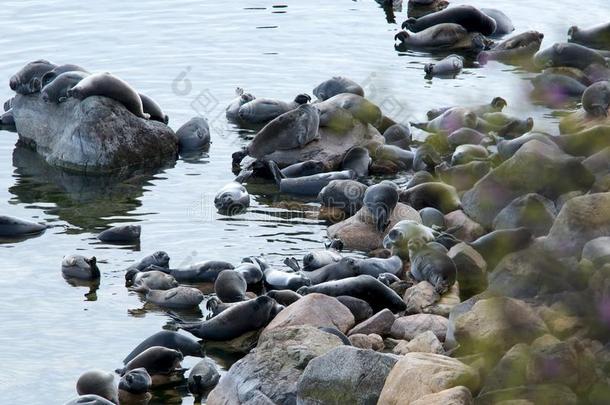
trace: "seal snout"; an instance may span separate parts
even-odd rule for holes
[[[14,76],[12,77],[11,77],[9,81],[9,85],[11,89],[11,90],[16,91],[19,84],[19,83],[18,79]]]

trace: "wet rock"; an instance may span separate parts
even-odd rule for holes
[[[610,235],[610,193],[601,193],[597,194],[591,194],[573,198],[564,205],[556,219],[545,241],[545,247],[553,252],[557,256],[562,257],[574,255],[579,256],[584,245],[589,241],[601,236],[605,236]]]
[[[459,286],[460,298],[468,298],[485,290],[487,286],[487,266],[485,261],[481,255],[472,247],[465,243],[460,243],[455,245],[449,250],[448,255],[453,261],[457,269],[457,279]]]
[[[110,98],[95,96],[80,100],[71,98],[60,104],[43,102],[40,92],[35,94],[15,96],[12,107],[17,130],[23,143],[30,146],[43,156],[47,163],[77,172],[99,174],[120,171],[130,167],[158,167],[175,160],[178,150],[178,139],[172,130],[166,125],[157,121],[139,118],[126,109],[122,104]]]
[[[313,293],[305,296],[287,307],[276,316],[265,329],[265,332],[278,328],[301,325],[309,325],[319,327],[334,327],[345,333],[354,326],[355,322],[354,317],[347,307],[340,303],[336,298],[317,293]]]
[[[390,333],[393,338],[411,340],[421,333],[428,331],[432,331],[440,341],[444,341],[446,336],[448,320],[442,316],[430,314],[417,314],[413,315],[405,316],[397,318],[392,327]]]
[[[473,391],[477,390],[480,382],[478,373],[472,368],[455,359],[441,355],[429,353],[406,353],[396,364],[388,376],[380,396],[378,404],[389,405],[410,404],[426,395],[433,394],[458,386],[464,386]]]
[[[390,217],[390,222],[383,233],[377,231],[373,220],[368,210],[364,207],[359,210],[355,215],[339,223],[330,226],[327,231],[329,238],[334,239],[340,239],[344,244],[346,249],[369,251],[381,248],[383,244],[383,239],[396,223],[402,220],[413,220],[421,223],[421,218],[418,212],[410,206],[398,202]]]
[[[388,309],[384,309],[363,322],[358,324],[349,331],[348,335],[359,334],[376,334],[383,336],[388,335],[395,320],[394,314]]]
[[[311,326],[292,326],[270,330],[262,334],[257,347],[243,358],[232,365],[226,374],[222,376],[217,386],[211,392],[207,400],[207,405],[229,404],[262,403],[258,399],[277,404],[296,404],[297,383],[308,363],[313,359],[326,353],[337,346],[342,346],[342,342],[338,337]]]
[[[593,175],[582,165],[581,160],[565,154],[557,147],[534,140],[527,143],[512,157],[494,169],[477,182],[473,188],[465,193],[462,198],[462,208],[468,216],[485,227],[490,227],[497,214],[515,198],[530,193],[538,193],[553,200],[562,194],[575,190],[588,190],[593,183],[594,179]]]
[[[522,227],[529,228],[534,236],[542,236],[547,234],[553,224],[556,215],[554,203],[548,199],[538,194],[530,193],[515,199],[502,209],[495,218],[492,225],[494,230],[503,229],[512,229]]]
[[[473,400],[472,395],[469,389],[463,386],[458,386],[433,394],[426,395],[411,403],[411,405],[473,405]]]
[[[558,404],[567,405],[574,405],[578,404],[578,398],[568,387],[557,384],[543,384],[541,385],[536,385],[522,386],[498,390],[479,395],[476,399],[477,405],[495,405],[500,403],[505,404],[505,401],[514,401],[519,400],[526,401],[538,405],[554,405]]]
[[[446,227],[448,229],[454,228],[455,229],[452,233],[455,237],[465,242],[471,242],[486,234],[485,229],[479,224],[470,218],[461,210],[457,210],[445,215]]]
[[[359,404],[363,405],[376,404],[385,382],[386,378],[398,360],[397,356],[352,347],[342,346],[331,350],[325,354],[310,361],[298,382],[297,389],[297,402],[304,405],[311,404]]]
[[[410,352],[432,353],[441,354],[445,353],[442,343],[438,339],[432,331],[428,331],[421,333],[409,341],[402,341],[392,349],[393,353],[403,355]]]

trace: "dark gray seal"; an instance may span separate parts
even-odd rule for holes
[[[412,137],[410,128],[408,125],[398,124],[394,124],[389,127],[383,132],[383,136],[387,145],[393,145],[408,150],[412,141]]]
[[[435,227],[438,229],[445,229],[445,221],[444,214],[438,210],[431,207],[427,207],[420,210],[419,211],[420,216],[422,219],[422,224],[430,228]]]
[[[278,117],[283,114],[293,110],[301,105],[306,104],[312,99],[308,94],[298,94],[292,102],[286,102],[274,99],[260,98],[254,99],[244,104],[239,108],[238,115],[241,121],[250,124],[264,124]]]
[[[608,110],[610,106],[610,82],[606,81],[602,81],[600,82],[594,83],[587,87],[582,94],[582,107],[590,116],[597,117],[604,117],[608,116]]]
[[[218,211],[220,213],[224,215],[234,215],[242,213],[249,207],[250,201],[250,196],[245,187],[239,181],[234,181],[229,183],[219,190],[214,199],[214,204]]]
[[[62,263],[62,272],[65,277],[73,278],[81,280],[95,280],[99,279],[101,275],[99,269],[96,264],[96,257],[94,256],[88,259],[80,255],[70,255],[63,258]]]
[[[484,13],[480,10],[472,6],[464,5],[460,5],[452,7],[418,18],[408,18],[402,25],[402,29],[408,29],[413,32],[419,32],[439,24],[448,23],[458,24],[465,28],[468,32],[476,32],[485,35],[492,35],[496,31],[497,25],[495,20]]]
[[[271,290],[266,293],[266,295],[274,299],[277,303],[286,307],[297,301],[302,297],[294,291],[290,290]]]
[[[610,23],[604,23],[585,29],[574,26],[570,27],[568,31],[568,41],[592,48],[599,49],[610,50]]]
[[[541,100],[551,105],[560,105],[569,101],[574,98],[581,98],[586,89],[586,86],[574,78],[560,74],[543,72],[532,79],[532,84],[534,88],[531,95],[537,100]]]
[[[524,227],[512,229],[496,230],[485,235],[470,243],[470,244],[486,261],[488,271],[492,271],[503,257],[512,252],[524,249],[531,244],[533,240],[533,236],[530,230]]]
[[[202,292],[196,288],[183,286],[179,286],[166,290],[153,290],[146,287],[141,287],[140,289],[148,303],[154,304],[162,308],[173,309],[189,309],[198,308],[204,297]]]
[[[68,98],[67,94],[70,89],[76,85],[82,80],[90,74],[82,72],[67,72],[59,75],[52,81],[42,88],[41,93],[43,101],[50,103],[60,103],[65,102]]]
[[[275,162],[269,160],[269,168],[273,175],[276,183],[279,187],[281,193],[316,196],[326,186],[333,180],[351,180],[356,178],[355,172],[351,170],[347,170],[331,172],[321,173],[313,175],[294,178],[285,178]]]
[[[428,246],[423,239],[413,238],[408,243],[410,262],[411,260],[410,275],[417,281],[427,281],[434,286],[435,291],[440,294],[444,294],[455,283],[457,276],[457,270],[455,265],[451,258],[445,254]]]
[[[415,153],[413,164],[413,170],[420,171],[424,170],[429,171],[442,161],[442,157],[431,143],[424,143],[418,147]]]
[[[419,210],[428,207],[436,208],[445,214],[454,211],[460,207],[460,200],[455,187],[439,182],[428,182],[400,191],[400,201],[411,205],[414,209]]]
[[[362,207],[364,195],[367,189],[367,186],[355,180],[332,180],[322,189],[318,195],[318,200],[323,207],[332,207],[341,209],[347,216],[352,216]]]
[[[480,11],[493,19],[496,23],[496,28],[492,35],[494,37],[500,37],[509,34],[515,30],[514,26],[512,22],[508,16],[500,10],[491,8],[481,8]]]
[[[389,162],[395,165],[402,170],[410,170],[413,166],[414,154],[411,150],[406,150],[398,146],[381,144],[374,151],[373,159],[375,163],[385,162]]]
[[[100,241],[107,242],[121,243],[132,242],[139,242],[141,233],[141,225],[121,225],[112,227],[101,232],[97,237]]]
[[[255,96],[249,93],[245,93],[243,89],[238,87],[235,91],[236,97],[226,108],[225,112],[227,120],[234,122],[239,121],[239,109],[245,104],[255,99]]]
[[[315,160],[310,160],[306,161],[293,164],[282,169],[281,170],[282,175],[287,178],[294,178],[313,175],[318,174],[324,172],[325,167],[323,162]]]
[[[523,119],[515,117],[499,112],[484,114],[478,121],[477,129],[487,132],[494,131],[499,136],[504,138],[511,139],[523,135],[523,134],[532,130],[534,123],[533,118],[530,117]]]
[[[368,275],[361,275],[336,281],[331,281],[312,286],[305,286],[296,291],[300,294],[305,295],[312,293],[320,293],[335,297],[347,295],[367,301],[376,312],[388,307],[393,312],[398,312],[406,309],[406,305],[400,296],[375,278]]]
[[[266,326],[284,307],[278,304],[275,300],[270,297],[263,295],[251,300],[244,301],[233,305],[226,309],[216,316],[203,322],[197,323],[179,323],[179,327],[191,333],[195,336],[204,340],[219,341],[226,341],[239,337],[248,332],[256,330]]]
[[[405,188],[408,189],[424,183],[432,182],[436,181],[434,177],[430,172],[426,171],[418,171],[413,174],[413,175],[405,185]]]
[[[539,51],[544,35],[536,31],[526,31],[526,32],[518,34],[494,45],[491,49],[480,52],[477,57],[477,61],[481,64],[484,65],[493,60],[508,64],[519,65],[529,62],[534,54]]]
[[[184,268],[176,269],[161,269],[161,270],[173,276],[178,282],[193,283],[213,283],[221,271],[234,268],[233,264],[223,261],[209,260],[190,265]]]
[[[143,368],[146,370],[152,379],[152,387],[165,384],[171,381],[172,377],[179,375],[181,378],[185,369],[181,369],[181,363],[183,356],[180,351],[160,346],[152,346],[139,354],[132,359],[123,368],[115,370],[118,374],[122,376],[132,370]]]
[[[161,122],[167,125],[169,121],[169,118],[167,114],[165,114],[160,106],[155,100],[148,96],[142,93],[138,93],[142,103],[144,113],[149,115],[151,120],[155,120],[156,121]]]
[[[107,72],[93,74],[88,76],[67,92],[68,97],[73,97],[82,100],[92,96],[102,96],[110,98],[124,105],[126,109],[138,117],[147,119],[151,117],[144,113],[141,99],[138,93],[127,83],[121,79]]]
[[[179,143],[179,152],[182,154],[190,152],[194,152],[204,150],[210,146],[210,131],[208,123],[206,119],[202,117],[193,117],[179,128],[176,133]]]
[[[574,67],[583,70],[594,64],[606,67],[608,66],[606,59],[599,52],[581,45],[573,43],[555,43],[550,47],[537,52],[534,56],[533,61],[536,66],[542,69],[552,67]]]
[[[400,51],[401,48],[418,50],[437,51],[463,50],[482,51],[488,47],[488,42],[483,35],[476,33],[469,33],[465,28],[458,24],[444,23],[435,25],[415,33],[404,31],[399,32],[394,36],[395,41],[400,41],[397,47]]]
[[[147,393],[150,389],[152,385],[152,379],[151,377],[145,368],[141,367],[129,371],[124,374],[121,378],[118,385],[119,390],[124,391],[130,394],[139,395]]]
[[[502,159],[506,160],[510,158],[526,143],[530,141],[535,140],[550,145],[556,144],[553,140],[551,135],[545,133],[539,132],[529,132],[519,137],[515,138],[511,140],[502,140],[498,141],[497,146],[498,153]]]
[[[372,160],[367,149],[362,147],[354,147],[349,149],[344,156],[341,166],[341,170],[351,170],[355,173],[358,178],[366,177],[369,173],[369,168],[371,164]]]
[[[132,290],[138,292],[143,292],[148,289],[153,290],[168,290],[175,287],[178,287],[179,284],[174,277],[161,271],[155,270],[150,271],[136,272],[131,280],[126,283],[128,287],[132,287]]]
[[[477,181],[485,176],[491,169],[492,164],[488,161],[473,161],[466,164],[451,166],[447,162],[443,162],[435,167],[435,173],[442,181],[454,187],[458,191],[462,191],[471,189]]]
[[[46,60],[41,59],[31,62],[29,62],[14,75],[10,78],[9,83],[10,88],[17,93],[26,95],[38,92],[42,86],[42,77],[48,72],[52,71],[57,65]]]
[[[349,93],[364,96],[364,91],[362,87],[352,80],[348,78],[340,76],[336,76],[321,83],[313,89],[313,93],[319,100],[324,101],[338,94],[345,93]]]
[[[507,101],[501,97],[494,97],[490,103],[478,105],[468,106],[467,109],[472,112],[477,116],[481,116],[486,113],[495,112],[501,112],[503,108],[507,106]],[[445,113],[446,111],[459,106],[450,106],[448,107],[443,107],[429,110],[426,114],[429,122]]]
[[[267,265],[264,270],[264,280],[266,285],[271,288],[282,290],[287,289],[297,291],[301,286],[311,285],[311,280],[303,274],[299,272],[288,272],[275,269],[272,268]]]
[[[347,307],[353,315],[357,324],[371,317],[374,313],[373,309],[368,302],[362,299],[346,295],[344,296],[336,296],[337,300]]]
[[[115,403],[118,404],[118,391],[114,383],[114,374],[99,370],[89,370],[81,375],[78,379],[76,385],[76,390],[79,395],[97,395]]]
[[[170,259],[167,253],[163,251],[158,251],[154,253],[145,257],[138,262],[128,267],[126,271],[125,278],[128,285],[133,282],[133,278],[138,272],[143,271],[152,266],[155,266],[150,270],[159,270],[167,272],[169,267],[169,261]]]
[[[382,120],[382,113],[379,107],[364,97],[356,94],[348,93],[340,93],[318,104],[320,106],[330,105],[341,108],[347,111],[356,119],[364,123],[368,123],[376,126],[380,124]]]
[[[223,303],[228,303],[244,301],[246,298],[245,294],[247,289],[247,283],[245,279],[240,273],[233,270],[224,270],[219,273],[214,285],[214,290],[217,296]]]
[[[398,188],[393,182],[387,181],[382,181],[381,183],[368,187],[365,193],[363,201],[365,206],[372,216],[377,230],[379,232],[383,232],[388,226],[393,211],[399,199]]]
[[[0,125],[1,125],[5,127],[12,127],[14,128],[16,126],[14,116],[12,109],[10,109],[1,115],[0,116]]]
[[[329,281],[340,280],[357,275],[356,268],[356,259],[349,257],[344,257],[337,262],[332,263],[315,270],[306,273],[306,276],[311,280],[311,284],[314,285]]]
[[[180,351],[183,356],[203,357],[204,354],[201,345],[196,341],[190,337],[173,331],[163,330],[152,335],[145,339],[132,350],[123,360],[123,364],[126,364],[145,350],[154,346],[160,346]]]
[[[188,380],[187,384],[189,392],[195,397],[196,401],[201,398],[213,388],[214,388],[220,379],[220,375],[214,362],[208,358],[204,358],[192,368],[188,376]]]
[[[255,158],[261,158],[278,150],[283,150],[299,148],[318,138],[319,116],[318,110],[310,104],[303,104],[297,108],[283,114],[272,120],[259,131],[247,147],[248,154]]]
[[[4,215],[0,215],[0,237],[16,237],[25,235],[38,234],[44,232],[48,228],[44,225],[21,219],[14,217]]]
[[[397,256],[392,256],[389,258],[371,258],[356,260],[356,275],[369,275],[376,278],[385,273],[390,273],[397,276],[402,274],[403,266],[402,260]]]
[[[54,80],[60,75],[67,72],[78,72],[83,73],[88,76],[91,73],[79,65],[71,64],[64,64],[56,67],[52,70],[46,73],[42,76],[40,84],[41,88],[37,90],[39,90],[46,86]]]
[[[464,58],[458,55],[453,54],[447,56],[438,62],[436,63],[428,63],[424,65],[424,71],[427,78],[436,77],[454,77],[459,74],[462,70],[464,66]]]
[[[252,285],[260,283],[263,279],[264,276],[262,270],[256,261],[243,261],[233,270],[241,274],[244,279],[248,285]]]

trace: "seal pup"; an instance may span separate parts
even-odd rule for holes
[[[427,281],[434,286],[435,291],[442,295],[454,284],[457,278],[457,269],[451,258],[435,249],[429,247],[423,239],[418,238],[414,238],[408,241],[409,256],[411,263],[410,272],[411,276],[417,281]]]
[[[319,138],[318,130],[319,124],[319,114],[317,109],[311,105],[307,104],[303,104],[298,107],[279,116],[271,121],[261,129],[247,147],[247,151],[250,156],[259,159],[278,150],[284,150],[298,148],[302,147],[314,140]]]
[[[126,364],[141,353],[150,347],[159,346],[180,351],[183,356],[203,357],[204,355],[202,347],[199,343],[190,337],[173,331],[166,330],[162,330],[150,336],[137,345],[123,360],[123,364]]]
[[[17,93],[25,95],[35,93],[41,90],[42,77],[48,72],[52,71],[58,65],[43,59],[29,62],[14,75],[10,78],[9,83],[10,88]]]
[[[402,220],[393,227],[384,238],[383,243],[383,247],[387,249],[391,249],[391,253],[398,256],[403,259],[407,259],[409,257],[408,250],[408,242],[412,239],[417,238],[422,239],[427,242],[435,240],[435,235],[433,230],[413,220]]]
[[[320,101],[324,101],[338,94],[347,93],[355,94],[364,97],[364,91],[362,87],[352,80],[348,78],[340,76],[335,76],[321,83],[313,89],[313,93]]]
[[[141,99],[138,93],[126,82],[110,73],[106,72],[89,75],[72,88],[67,91],[67,96],[82,100],[92,96],[102,96],[110,98],[120,103],[133,114],[140,118],[149,119],[150,115],[144,113]]]
[[[56,104],[64,102],[68,99],[68,91],[90,74],[82,72],[66,72],[61,74],[42,88],[41,95],[44,102],[49,103],[56,103]]]
[[[233,122],[239,121],[239,109],[245,104],[255,99],[255,96],[249,93],[245,93],[243,89],[238,87],[235,91],[236,98],[229,103],[225,110],[226,119]]]
[[[98,370],[89,370],[82,374],[78,379],[76,385],[76,390],[79,395],[97,395],[106,399],[118,405],[118,391],[114,384],[114,374]]]
[[[101,232],[97,237],[100,241],[104,242],[117,243],[122,243],[139,242],[141,233],[141,225],[121,225],[119,226],[114,226]]]
[[[372,217],[378,232],[384,232],[389,223],[391,215],[399,199],[398,189],[397,185],[390,181],[382,181],[381,183],[368,187],[364,195],[363,202]]]
[[[467,144],[458,146],[453,153],[451,159],[451,166],[466,164],[473,161],[478,160],[484,160],[488,158],[489,154],[486,148],[480,145],[469,145]]]
[[[167,114],[165,114],[160,106],[155,100],[148,96],[142,93],[138,93],[142,103],[144,113],[149,115],[151,120],[154,120],[163,123],[167,125],[169,121],[169,118]]]
[[[600,81],[593,84],[586,88],[582,95],[582,107],[590,116],[597,117],[607,117],[610,106],[610,82],[606,81]]]
[[[262,124],[267,123],[283,114],[295,109],[301,105],[307,104],[312,98],[306,94],[298,94],[292,102],[285,102],[280,100],[264,98],[260,98],[254,99],[242,105],[238,111],[238,115],[241,121],[248,124]]]
[[[64,257],[62,261],[62,272],[65,277],[73,278],[81,280],[95,280],[99,279],[101,275],[99,269],[96,264],[96,257],[94,256],[88,259],[83,256],[74,254]]]
[[[208,358],[204,358],[193,367],[189,373],[187,384],[189,392],[194,396],[196,401],[215,387],[220,379],[220,375],[214,362]]]
[[[130,371],[135,369],[144,368],[148,373],[152,380],[152,387],[164,385],[172,382],[181,381],[185,370],[181,368],[181,363],[183,356],[180,351],[160,346],[153,346],[143,351],[131,360],[122,368],[115,370],[121,377]]]
[[[214,290],[218,298],[225,303],[230,303],[244,301],[246,298],[247,283],[244,277],[238,272],[228,269],[220,272],[214,284]]]
[[[433,26],[445,23],[459,24],[469,32],[476,32],[485,35],[492,35],[496,31],[497,25],[495,20],[480,10],[472,6],[466,5],[460,5],[452,7],[418,18],[409,18],[403,22],[401,28],[409,30],[413,32],[419,32]]]
[[[16,237],[26,235],[30,235],[42,233],[47,229],[47,225],[40,224],[33,222],[10,216],[0,215],[0,237]]]

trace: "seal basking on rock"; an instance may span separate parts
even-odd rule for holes
[[[41,59],[28,63],[9,79],[9,84],[10,88],[17,93],[26,95],[40,91],[42,84],[42,77],[47,73],[51,71],[57,67],[57,65],[46,60]]]
[[[150,97],[142,93],[138,93],[140,97],[143,107],[143,112],[149,115],[151,120],[159,121],[167,125],[169,121],[169,118],[167,114],[165,114],[157,102]]]
[[[464,5],[454,6],[419,18],[408,18],[402,25],[402,29],[408,29],[413,32],[419,32],[433,26],[445,23],[449,23],[458,24],[465,28],[468,32],[477,32],[486,35],[491,35],[496,31],[497,25],[495,20],[478,9],[472,6]]]
[[[398,188],[395,184],[389,181],[383,181],[380,183],[369,187],[365,192],[363,201],[365,206],[372,216],[375,223],[376,228],[378,232],[383,232],[387,227],[389,223],[389,219],[399,199]]]
[[[428,246],[424,240],[419,238],[413,238],[408,242],[409,255],[411,263],[410,273],[413,278],[417,281],[427,281],[434,286],[436,292],[443,295],[455,282],[457,278],[457,270],[455,265],[451,258],[446,254]]]
[[[574,26],[570,27],[568,31],[568,41],[592,48],[599,49],[610,50],[610,23],[605,23],[585,29]]]
[[[73,64],[63,64],[65,65],[60,65],[56,67],[52,70],[46,73],[42,76],[40,86],[42,86],[36,90],[40,90],[46,86],[54,80],[60,75],[67,72],[81,72],[89,76],[90,72],[80,66]]]
[[[67,92],[90,74],[82,72],[66,72],[61,74],[41,89],[42,98],[45,102],[60,103],[64,102],[68,99]]]
[[[306,104],[312,99],[308,94],[300,94],[291,102],[286,102],[279,100],[262,98],[254,99],[242,105],[238,111],[238,115],[241,121],[250,124],[264,124],[274,119],[283,114],[295,109],[301,105]]]
[[[345,93],[350,93],[365,97],[364,96],[364,91],[360,85],[348,78],[340,76],[336,76],[321,83],[313,89],[313,93],[319,100],[324,101],[338,94]]]
[[[594,83],[588,87],[586,89],[582,94],[582,105],[584,110],[590,115],[594,117],[604,117],[608,116],[608,110],[610,106],[610,82],[606,81],[603,81]]]

